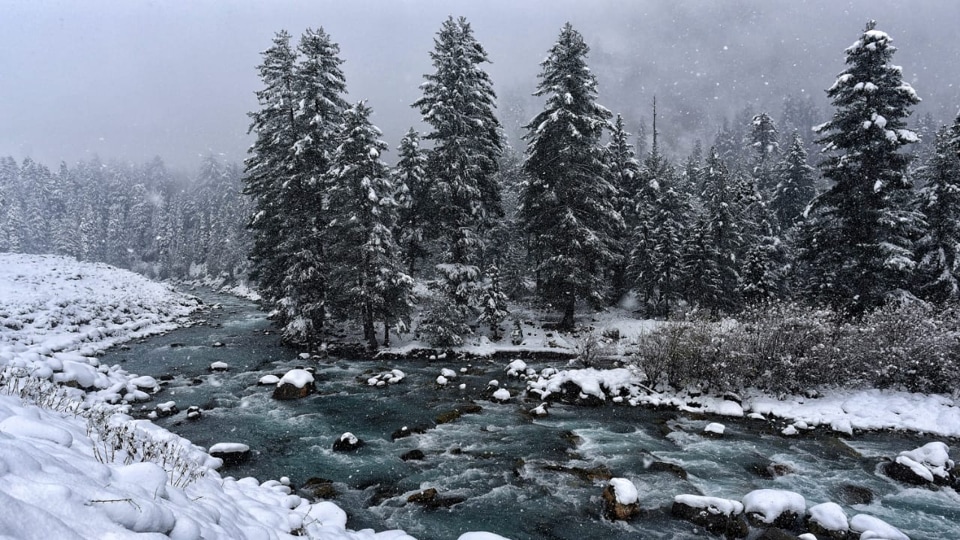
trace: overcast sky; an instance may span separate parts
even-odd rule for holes
[[[632,132],[641,119],[649,119],[649,102],[655,94],[664,116],[659,127],[677,139],[704,126],[749,106],[778,115],[786,93],[808,93],[829,112],[823,93],[843,68],[843,50],[858,38],[866,21],[874,18],[899,49],[894,59],[925,101],[917,111],[932,113],[939,122],[950,122],[960,106],[960,1],[950,0],[657,0],[307,0],[301,1],[263,0],[0,0],[0,156],[31,157],[52,167],[93,157],[141,162],[159,154],[170,166],[193,172],[202,154],[214,153],[234,162],[242,160],[250,143],[247,113],[257,107],[254,93],[260,86],[255,69],[276,30],[285,29],[296,37],[307,27],[323,27],[340,46],[351,100],[367,99],[391,149],[409,126],[419,126],[419,114],[409,106],[418,96],[423,74],[432,71],[428,54],[436,31],[447,15],[466,16],[493,63],[487,67],[501,100],[501,117],[509,132],[536,112],[537,102],[528,96],[536,87],[539,65],[566,20],[582,33],[593,49],[589,61],[599,79],[601,104],[624,115]]]

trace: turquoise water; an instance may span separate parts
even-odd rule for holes
[[[227,296],[201,293],[205,301],[222,305],[204,315],[205,322],[108,353],[102,360],[135,373],[170,378],[156,402],[175,400],[181,411],[194,404],[204,409],[201,421],[186,421],[185,412],[156,422],[204,447],[220,442],[243,442],[255,451],[250,461],[222,474],[272,479],[288,476],[296,486],[315,476],[334,481],[335,500],[348,514],[350,528],[403,529],[420,539],[452,539],[469,530],[488,530],[515,539],[647,538],[679,539],[698,535],[693,525],[670,518],[668,509],[675,495],[691,493],[739,499],[749,491],[762,488],[785,489],[802,493],[809,506],[830,500],[842,504],[849,515],[868,512],[896,526],[915,539],[960,539],[960,497],[951,489],[931,490],[900,485],[877,473],[880,460],[930,441],[918,436],[890,433],[861,434],[848,441],[823,433],[795,438],[780,437],[776,425],[760,421],[707,418],[626,406],[592,408],[554,405],[546,418],[534,419],[525,413],[540,402],[521,398],[523,383],[505,376],[506,361],[475,362],[446,388],[434,384],[441,369],[466,367],[450,362],[382,362],[369,359],[300,359],[296,350],[282,347],[265,316],[253,303]],[[568,471],[573,468],[590,469],[601,465],[637,484],[642,515],[627,523],[603,520],[600,495],[604,485]],[[282,403],[271,398],[272,388],[256,385],[262,375],[281,374],[294,367],[315,367],[318,393],[301,400]],[[452,507],[429,509],[406,502],[408,496],[426,488],[436,488],[441,496],[465,499]],[[399,384],[378,388],[365,385],[368,377],[397,367],[408,375]],[[348,454],[332,452],[333,441],[348,430],[365,441],[365,447]],[[435,426],[435,417],[471,401],[483,409],[452,422]],[[844,505],[844,485],[868,488],[875,497],[866,505]],[[496,378],[516,396],[507,404],[489,401],[487,383]],[[700,433],[709,421],[720,421],[728,427],[723,439],[704,438]],[[772,479],[756,473],[771,463],[786,465],[792,473]],[[403,426],[427,428],[424,433],[392,441],[391,434]],[[399,456],[417,448],[425,454],[423,461],[402,461]],[[227,373],[209,373],[208,366],[218,360],[231,365]],[[687,474],[684,480],[657,463],[677,464]]]

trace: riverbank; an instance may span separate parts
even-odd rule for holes
[[[100,538],[154,532],[177,540],[307,537],[403,540],[411,537],[400,531],[351,531],[346,528],[346,514],[330,502],[311,503],[293,494],[283,482],[223,477],[214,469],[221,463],[191,442],[153,424],[126,415],[133,403],[148,401],[160,387],[156,380],[102,364],[92,356],[131,340],[167,332],[185,324],[200,305],[196,299],[131,273],[100,264],[82,263],[66,257],[0,254],[0,508],[0,536],[19,538]]]

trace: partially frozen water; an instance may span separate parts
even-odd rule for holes
[[[252,303],[226,296],[204,294],[205,300],[224,306],[211,312],[206,323],[110,352],[102,361],[122,364],[129,372],[171,378],[158,400],[175,400],[181,411],[194,404],[204,408],[202,420],[187,422],[184,412],[157,422],[205,447],[218,442],[243,442],[256,452],[249,462],[222,474],[272,479],[287,476],[298,486],[313,476],[332,480],[338,494],[334,500],[348,512],[350,528],[403,529],[420,539],[452,539],[469,530],[486,530],[516,539],[644,538],[665,539],[691,538],[695,527],[668,516],[674,495],[696,493],[738,499],[753,489],[774,488],[800,492],[809,506],[829,500],[842,504],[849,515],[868,513],[890,522],[915,539],[960,539],[960,497],[951,489],[932,490],[901,485],[877,473],[880,460],[930,441],[922,437],[891,433],[862,434],[848,441],[823,433],[786,439],[778,434],[779,427],[763,421],[708,418],[625,406],[590,408],[553,405],[547,418],[534,419],[525,413],[540,402],[521,400],[522,382],[505,376],[505,362],[477,362],[445,388],[434,383],[442,368],[461,369],[454,363],[413,361],[388,363],[366,359],[300,360],[294,350],[281,347],[266,318]],[[601,466],[634,482],[640,491],[642,515],[629,523],[613,523],[600,518],[602,482],[585,479],[583,470]],[[260,377],[300,366],[317,368],[317,394],[299,401],[282,402],[271,399],[272,388],[256,385]],[[409,495],[432,486],[443,496],[465,499],[450,508],[428,509],[406,502]],[[378,388],[365,385],[367,377],[396,367],[408,374],[399,384]],[[348,430],[367,443],[356,453],[333,453],[333,441]],[[473,400],[483,411],[435,426],[435,417]],[[495,378],[515,396],[508,404],[496,404],[488,399],[487,383]],[[844,500],[850,486],[869,489],[875,496],[870,504],[850,504]],[[722,440],[702,436],[703,428],[711,421],[723,422],[727,428]],[[429,428],[423,433],[392,441],[391,434],[403,426]],[[770,464],[784,465],[789,474],[772,478],[764,474]],[[417,448],[425,454],[423,461],[402,461],[399,456]],[[209,373],[209,365],[222,360],[231,366],[227,373]]]

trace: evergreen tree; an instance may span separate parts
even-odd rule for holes
[[[285,208],[284,187],[294,181],[297,168],[293,159],[293,148],[299,139],[295,121],[298,104],[295,89],[294,71],[296,56],[290,45],[290,35],[284,30],[274,36],[272,46],[262,53],[263,60],[258,69],[264,88],[257,93],[260,110],[249,114],[252,121],[249,131],[257,136],[245,165],[245,194],[252,196],[254,211],[250,224],[254,237],[251,259],[251,278],[256,281],[261,295],[268,304],[277,305],[284,296],[283,282],[287,270],[290,266],[289,255],[278,250],[286,235],[292,232],[285,220],[290,209]]]
[[[784,231],[793,227],[802,217],[805,210],[815,196],[815,169],[808,164],[808,159],[802,138],[798,133],[794,132],[792,141],[786,153],[778,164],[774,172],[777,181],[777,185],[771,203],[772,212],[780,229]]]
[[[617,193],[615,208],[623,216],[628,231],[633,229],[635,213],[631,211],[635,200],[640,197],[640,193],[644,188],[641,181],[640,166],[635,156],[634,149],[629,142],[630,134],[625,130],[622,117],[618,114],[611,130],[610,140],[606,146],[607,168],[610,180]],[[626,278],[630,240],[625,236],[617,242],[617,259],[612,266],[611,298],[616,303],[627,291]]]
[[[423,119],[432,129],[424,138],[435,143],[427,155],[426,172],[430,182],[424,215],[431,218],[426,230],[440,237],[446,251],[441,258],[447,264],[473,264],[480,249],[479,236],[490,220],[502,216],[498,170],[498,159],[504,147],[501,125],[495,114],[495,96],[491,79],[480,66],[489,61],[486,52],[474,36],[471,26],[463,17],[456,19],[450,17],[443,24],[434,41],[435,47],[431,54],[435,73],[425,75],[426,82],[421,85],[423,96],[413,104],[423,115]]]
[[[484,284],[480,296],[480,313],[478,317],[478,322],[488,325],[490,332],[490,338],[494,341],[499,341],[502,336],[500,325],[509,313],[507,303],[508,299],[501,286],[499,268],[494,265],[487,269],[488,282]]]
[[[600,139],[612,113],[596,103],[596,80],[586,64],[586,56],[589,50],[581,35],[567,22],[543,63],[536,95],[547,97],[545,107],[526,127],[528,144],[524,169],[529,177],[522,189],[519,215],[537,258],[538,290],[543,297],[559,306],[563,313],[560,327],[572,329],[577,299],[586,299],[598,304],[604,300],[605,271],[617,260],[617,241],[623,230],[623,219],[615,207],[616,189],[607,178]]]
[[[332,166],[327,176],[331,219],[329,252],[331,300],[333,311],[361,321],[365,339],[372,350],[378,347],[374,324],[377,319],[383,320],[387,336],[390,320],[406,320],[411,304],[412,279],[403,272],[397,246],[391,233],[396,217],[396,204],[393,197],[396,190],[388,167],[379,157],[388,146],[379,139],[381,132],[368,121],[371,109],[361,102],[345,112],[341,136],[341,143],[332,156]]]
[[[812,214],[805,231],[801,257],[808,279],[808,290],[812,297],[856,313],[882,304],[888,295],[907,288],[914,265],[912,241],[917,231],[919,216],[911,208],[911,185],[905,173],[910,156],[899,151],[903,146],[917,141],[916,135],[905,127],[905,119],[919,99],[910,85],[903,81],[901,68],[890,63],[895,50],[888,35],[875,29],[875,23],[871,21],[857,42],[846,50],[846,68],[827,93],[836,109],[832,119],[819,128],[828,157],[821,163],[821,172],[834,184],[814,201]]]
[[[805,149],[808,154],[814,149],[815,135],[813,128],[818,123],[821,115],[809,95],[802,95],[791,94],[784,97],[782,114],[780,124],[783,133],[799,133]]]
[[[772,193],[776,186],[776,181],[772,171],[780,151],[778,131],[773,120],[767,113],[763,112],[754,116],[751,121],[748,143],[753,154],[751,161],[751,171],[760,192],[766,196]]]
[[[704,167],[704,190],[702,195],[703,213],[693,239],[689,246],[693,251],[688,251],[685,274],[693,281],[700,279],[696,272],[704,272],[704,284],[688,286],[688,299],[708,309],[715,315],[723,312],[730,313],[738,310],[742,304],[740,266],[744,243],[741,219],[742,215],[743,191],[732,178],[717,149],[712,147]]]
[[[937,135],[934,154],[922,173],[926,183],[920,195],[920,207],[927,225],[924,236],[917,243],[918,279],[918,291],[923,298],[937,302],[957,302],[960,298],[960,157],[951,143],[949,130],[945,128]]]
[[[398,205],[398,218],[395,237],[402,250],[408,274],[413,275],[416,265],[416,261],[425,257],[429,254],[425,244],[426,233],[425,229],[432,219],[428,212],[429,206],[429,186],[425,170],[426,158],[420,144],[419,133],[411,127],[402,139],[398,148],[398,161],[394,170],[394,180],[398,191],[395,197]]]

